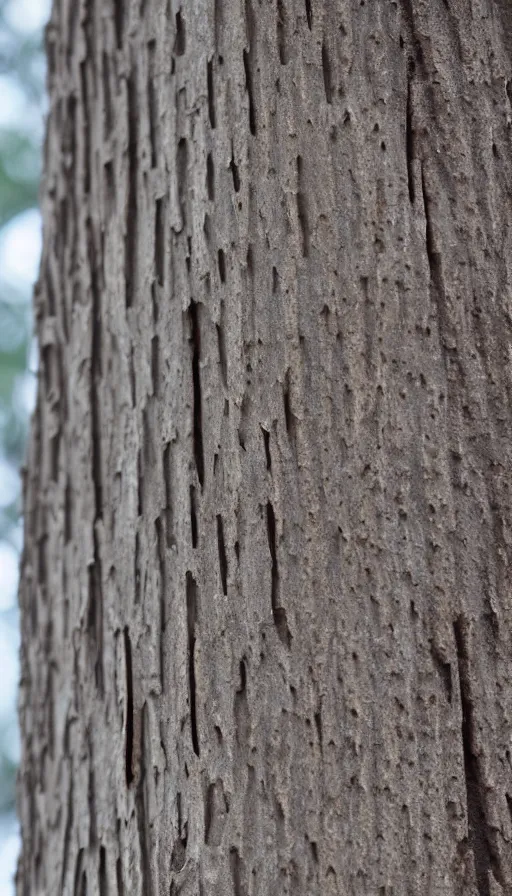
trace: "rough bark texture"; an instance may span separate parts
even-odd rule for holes
[[[511,221],[512,15],[505,0],[215,0],[56,0],[48,33],[50,104],[43,185],[44,251],[35,304],[42,365],[25,488],[25,545],[22,575],[22,762],[19,795],[23,840],[17,896],[276,896],[392,896],[504,896],[512,893],[511,333],[512,245]]]

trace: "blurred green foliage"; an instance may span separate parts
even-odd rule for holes
[[[0,95],[9,96],[12,106],[18,96],[23,114],[0,118],[0,242],[9,226],[18,215],[37,206],[41,151],[41,114],[44,91],[44,57],[41,32],[29,34],[16,28],[9,17],[9,8],[17,0],[0,0]],[[11,469],[14,477],[22,464],[28,423],[26,402],[21,399],[22,386],[27,374],[32,336],[30,284],[12,284],[0,271],[0,463],[4,471]],[[0,812],[11,811],[14,805],[15,762],[12,757],[12,720],[0,720]],[[20,488],[10,503],[0,502],[0,541],[5,540],[19,547]],[[17,632],[17,613],[15,607],[0,612],[0,623]],[[0,589],[2,584],[0,569]]]

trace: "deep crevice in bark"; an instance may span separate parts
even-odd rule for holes
[[[155,521],[160,578],[159,602],[160,612],[159,650],[160,668],[160,677],[162,692],[164,691],[165,645],[165,637],[167,613],[166,609],[167,599],[167,586],[165,556],[165,537],[162,522],[159,516]]]
[[[137,194],[138,178],[138,102],[136,80],[136,68],[126,82],[127,91],[128,119],[128,182],[127,186],[128,198],[126,206],[125,233],[125,301],[127,309],[132,306],[134,297],[136,273],[138,228],[137,222],[138,206]]]
[[[270,433],[261,425],[261,429],[263,437],[265,454],[266,462],[266,470],[271,471],[272,466],[270,450]]]
[[[98,882],[99,890],[99,896],[109,896],[108,879],[106,865],[106,850],[104,846],[100,846],[99,857]]]
[[[305,259],[309,256],[309,226],[307,208],[307,203],[303,180],[303,158],[299,155],[296,160],[297,168],[297,191],[296,195],[298,219],[301,233],[302,243],[302,254]]]
[[[327,104],[332,104],[332,97],[333,93],[332,82],[332,72],[328,48],[325,39],[322,43],[322,66],[324,86],[325,96]]]
[[[228,570],[227,557],[225,547],[223,522],[222,515],[218,514],[216,518],[217,524],[217,539],[219,564],[222,586],[224,595],[227,596],[227,578]]]
[[[233,185],[236,193],[238,193],[240,189],[240,183],[239,170],[234,158],[234,154],[233,141],[231,144],[231,157],[229,165],[232,175],[233,181]]]
[[[198,302],[191,301],[188,312],[190,323],[192,347],[192,369],[194,406],[193,411],[193,431],[194,453],[195,462],[199,483],[202,489],[204,482],[204,458],[202,424],[202,403],[200,367],[201,347]]]
[[[212,153],[208,153],[206,163],[206,179],[208,199],[211,201],[213,201],[215,197],[215,172],[213,158]]]
[[[133,707],[133,682],[132,659],[132,649],[128,626],[125,626],[124,631],[125,664],[126,678],[126,707],[125,730],[125,775],[127,788],[131,786],[134,776],[132,765],[133,759],[133,746],[134,730]]]
[[[226,276],[225,255],[223,249],[219,247],[218,252],[218,267],[220,280],[222,284],[226,282]]]
[[[144,896],[153,896],[154,892],[153,879],[150,857],[151,853],[150,834],[150,827],[147,810],[146,779],[148,771],[146,759],[147,704],[144,703],[141,714],[141,743],[140,770],[136,790],[135,800],[141,859],[140,868]]]
[[[196,507],[196,491],[194,485],[191,483],[189,490],[190,512],[191,535],[192,547],[197,549],[198,539],[197,510]]]
[[[305,4],[306,16],[308,27],[311,32],[312,29],[312,24],[313,20],[311,0],[305,0]]]
[[[186,580],[187,621],[188,641],[188,662],[189,684],[189,694],[191,725],[191,736],[193,749],[196,756],[200,757],[200,751],[197,722],[196,691],[195,660],[195,645],[196,641],[195,632],[197,616],[197,584],[191,572],[187,570]]]
[[[276,26],[278,51],[280,64],[285,66],[288,62],[288,55],[286,34],[287,20],[287,12],[285,4],[282,0],[277,0],[277,17]]]
[[[166,231],[165,198],[156,199],[155,208],[155,275],[160,286],[164,286],[165,280],[165,249]]]
[[[244,49],[243,54],[244,69],[245,71],[246,87],[248,96],[249,110],[249,126],[251,135],[256,136],[256,120],[253,93],[252,75],[251,70],[249,52]]]
[[[215,98],[214,92],[213,69],[213,63],[211,59],[207,63],[207,82],[208,104],[209,121],[212,131],[216,126],[216,121]]]
[[[476,725],[474,714],[471,677],[469,667],[469,655],[465,620],[460,617],[454,622],[453,629],[457,655],[461,708],[461,729],[466,793],[469,841],[474,857],[474,866],[479,896],[490,896],[489,874],[493,874],[498,883],[503,884],[501,872],[491,841],[491,833],[486,815],[484,786],[478,758],[476,754]]]
[[[124,15],[126,3],[126,0],[113,0],[114,24],[116,39],[117,50],[122,49],[124,29]],[[72,4],[73,7],[76,4]]]
[[[412,118],[412,80],[414,75],[415,67],[414,60],[409,56],[407,64],[407,87],[406,110],[406,156],[408,185],[409,199],[412,205],[415,200],[415,192],[413,162],[414,148]]]
[[[186,50],[186,25],[181,13],[181,7],[177,12],[175,17],[176,31],[174,47],[174,54],[177,56],[183,56]]]

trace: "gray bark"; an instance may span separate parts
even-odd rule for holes
[[[278,0],[274,2],[147,0],[56,0],[47,34],[50,100],[43,186],[44,250],[35,303],[41,368],[25,481],[25,543],[21,581],[22,639],[20,813],[23,837],[17,895],[328,896],[502,896],[512,893],[511,359],[512,16],[505,0]]]

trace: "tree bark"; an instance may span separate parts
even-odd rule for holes
[[[44,246],[35,304],[41,364],[25,484],[25,541],[21,581],[22,637],[20,813],[23,837],[17,896],[161,896],[336,896],[504,895],[512,893],[511,634],[512,492],[511,234],[512,14],[506,0],[283,0],[265,1],[55,0],[47,35],[50,99],[42,195]]]

